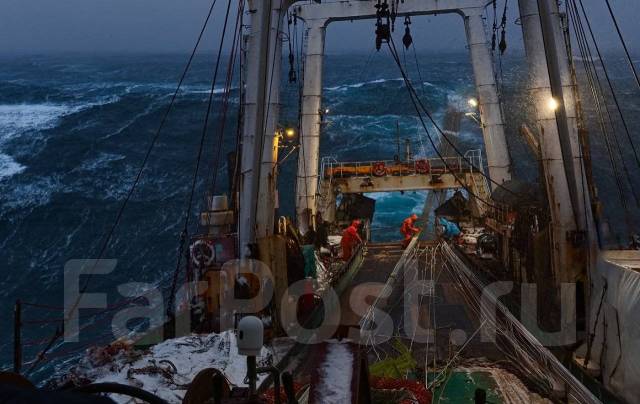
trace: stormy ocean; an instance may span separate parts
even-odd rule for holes
[[[127,193],[172,94],[186,59],[184,55],[139,56],[125,55],[98,56],[64,55],[56,56],[0,56],[0,329],[0,367],[10,367],[12,355],[13,305],[17,298],[37,306],[24,307],[24,361],[32,360],[62,320],[63,290],[63,268],[68,260],[96,257],[103,239]],[[119,260],[116,269],[108,276],[96,276],[88,292],[107,293],[109,305],[121,300],[115,287],[125,282],[144,282],[167,288],[175,268],[180,234],[203,123],[214,55],[201,55],[196,61],[105,257]],[[329,110],[321,142],[322,156],[334,155],[338,160],[389,159],[396,153],[396,127],[402,139],[409,139],[416,156],[434,155],[428,136],[438,139],[432,127],[426,133],[416,116],[397,68],[386,52],[361,54],[327,56],[325,64],[324,107]],[[406,68],[427,106],[441,122],[448,105],[453,104],[466,111],[468,98],[474,96],[473,76],[467,53],[418,55],[406,54]],[[499,71],[510,146],[517,176],[525,181],[537,182],[537,165],[517,131],[522,122],[533,126],[522,55],[505,56]],[[603,143],[590,108],[586,105],[594,157],[594,169],[601,199],[605,205],[605,245],[627,244],[628,229],[636,231],[637,218],[625,213],[620,204]],[[420,193],[376,194],[376,214],[373,225],[377,240],[399,239],[398,226],[410,211],[421,213],[426,194]],[[109,314],[91,318],[92,310],[84,310],[82,323],[90,325],[75,344],[56,346],[44,365],[32,374],[36,380],[44,380],[57,367],[74,360],[87,345],[110,341]],[[213,120],[210,125],[194,213],[203,205],[217,144],[214,135],[220,126],[221,81],[218,86]],[[634,133],[640,130],[640,95],[627,82],[623,62],[615,58],[614,83],[618,86],[629,126]],[[296,153],[281,166],[279,195],[279,214],[293,216]],[[298,83],[289,84],[283,79],[282,126],[297,125]],[[462,150],[482,148],[482,135],[476,121],[464,119],[460,136]],[[225,128],[224,151],[234,150],[237,124],[238,87],[233,88],[231,112]],[[217,192],[227,192],[226,158],[217,165],[223,171]],[[638,173],[628,147],[623,147],[631,173]]]

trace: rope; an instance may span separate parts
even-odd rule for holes
[[[174,302],[178,276],[181,268],[182,256],[182,252],[185,242],[188,237],[188,229],[193,207],[193,201],[197,184],[199,170],[202,158],[202,154],[207,133],[209,121],[213,104],[215,85],[217,78],[225,39],[232,0],[228,0],[222,32],[221,40],[220,41],[213,76],[211,83],[211,91],[209,95],[206,112],[200,139],[195,166],[191,183],[190,191],[188,199],[187,208],[184,217],[184,224],[181,236],[180,247],[176,268],[172,282],[170,297],[168,304],[168,310],[171,310]]]
[[[633,185],[630,173],[624,158],[618,136],[613,124],[613,119],[609,110],[609,106],[605,99],[598,71],[596,68],[588,41],[575,0],[567,1],[567,7],[576,36],[582,59],[583,65],[595,104],[599,125],[603,133],[606,147],[611,165],[616,181],[620,203],[624,210],[628,219],[630,214],[628,208],[621,174],[619,172],[615,158],[612,151],[611,136],[607,128],[610,128],[612,134],[618,157],[620,160],[626,181],[633,196],[637,206],[640,206],[640,199]],[[603,109],[606,112],[608,127],[603,116]],[[631,224],[631,219],[626,221]]]
[[[412,96],[412,102],[421,118],[420,107],[436,129],[452,148],[455,152],[469,164],[471,168],[480,173],[485,179],[509,193],[515,196],[518,196],[514,192],[493,180],[479,168],[475,166],[471,160],[467,158],[449,138],[447,134],[443,131],[418,96],[416,91],[403,68],[398,56],[393,38],[392,37],[388,43],[390,51],[400,70],[408,90]],[[439,157],[444,162],[443,157],[437,149],[433,141],[431,143]],[[424,130],[428,133],[426,126],[423,121]],[[432,140],[430,135],[428,139]],[[475,194],[471,193],[472,195],[476,196]]]
[[[239,1],[239,2],[234,31],[234,36],[232,41],[231,54],[227,70],[227,74],[224,91],[223,104],[221,122],[221,127],[219,130],[219,135],[217,141],[217,154],[214,163],[213,177],[211,187],[212,194],[215,194],[215,190],[217,182],[218,172],[217,164],[220,160],[222,151],[224,147],[224,133],[230,97],[230,92],[235,71],[235,63],[240,49],[239,44],[239,30],[241,17],[244,11],[244,1]]]
[[[631,70],[634,76],[637,85],[640,89],[640,80],[634,64],[629,52],[626,42],[623,36],[611,6],[609,0],[605,0],[608,10],[616,29],[618,35],[625,52],[625,54]]]
[[[471,195],[489,207],[496,209],[500,209],[499,207],[487,201],[479,196],[466,186],[465,184],[455,173],[449,166],[430,135],[421,113],[419,104],[431,120],[434,125],[440,132],[441,136],[445,138],[458,154],[462,156],[458,149],[450,142],[444,133],[435,122],[424,106],[417,97],[414,89],[402,67],[393,43],[392,37],[388,45],[391,53],[399,68],[404,80],[406,86],[409,92],[410,98],[430,142],[432,147],[447,169],[454,177],[457,182]],[[470,162],[468,163],[486,178],[489,177]],[[513,191],[503,188],[513,194]],[[467,157],[463,157],[466,161]],[[498,185],[502,187],[499,183]]]
[[[119,209],[113,224],[105,237],[97,259],[94,268],[98,261],[103,258],[113,236],[122,218],[124,212],[132,196],[140,181],[141,177],[163,129],[179,93],[193,62],[196,53],[212,15],[217,0],[213,0],[194,46],[184,69],[180,77],[178,84],[162,117],[159,125],[148,147],[142,162],[133,183]],[[62,330],[57,330],[52,336],[50,342],[39,354],[25,374],[31,373],[44,358],[53,345],[63,334]],[[80,296],[86,291],[94,273],[89,273],[84,284],[80,290]],[[69,314],[76,310],[80,301],[79,296],[69,311]],[[28,305],[36,307],[33,303]],[[51,307],[43,307],[49,309]]]
[[[510,355],[514,359],[514,363],[518,365],[530,374],[534,372],[542,380],[550,380],[550,371],[554,377],[563,381],[570,389],[569,393],[579,398],[582,403],[599,403],[596,397],[569,372],[551,352],[547,349],[513,316],[508,308],[494,295],[487,289],[483,283],[446,243],[442,243],[443,247],[443,256],[451,266],[452,274],[456,274],[460,281],[458,285],[468,289],[467,296],[479,302],[479,297],[472,295],[471,290],[481,291],[484,299],[488,298],[492,308],[501,314],[505,322],[503,326],[497,324],[497,316],[487,316],[477,303],[471,306],[486,320],[486,324],[494,328],[506,339],[514,353],[520,360]],[[501,350],[506,348],[503,344],[495,344]]]
[[[623,114],[621,106],[615,91],[599,47],[592,29],[591,24],[583,4],[582,0],[578,0],[589,32],[601,64],[606,80],[611,92],[612,98],[615,104],[628,140],[632,150],[638,168],[640,168],[640,158],[636,149],[636,147],[631,137],[629,128]]]

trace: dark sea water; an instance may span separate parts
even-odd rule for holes
[[[63,267],[68,260],[95,257],[102,240],[128,190],[172,94],[186,59],[185,55],[145,56],[94,56],[64,55],[56,56],[0,56],[0,274],[0,366],[11,364],[12,307],[15,299],[51,306],[62,306]],[[120,300],[115,288],[123,282],[145,282],[166,288],[176,265],[178,243],[205,112],[213,55],[198,57],[153,154],[105,257],[119,259],[117,268],[111,275],[94,277],[89,291],[107,293],[110,305]],[[402,138],[409,138],[417,155],[432,156],[433,150],[413,110],[396,66],[386,53],[326,57],[324,106],[330,110],[322,139],[322,154],[346,160],[391,158],[395,152],[395,132],[398,125]],[[448,103],[468,108],[466,100],[474,95],[473,78],[467,54],[419,55],[419,71],[412,56],[407,55],[407,69],[428,108],[442,121]],[[516,131],[521,123],[532,123],[522,58],[514,54],[503,61],[502,84],[509,141],[517,177],[530,181],[537,180],[537,166]],[[595,127],[592,136],[595,171],[610,232],[605,241],[615,244],[617,232],[624,243],[628,227],[635,230],[636,218],[622,214],[601,138]],[[421,212],[425,193],[378,194],[375,223],[377,240],[396,240],[400,221],[411,211]],[[80,343],[56,346],[50,360],[33,375],[40,381],[50,375],[53,368],[71,363],[86,343],[110,340],[109,314],[84,321],[92,326],[83,332]],[[214,134],[220,126],[220,90],[216,90],[214,114],[204,151],[204,161],[195,211],[202,205],[217,144]],[[634,135],[640,128],[640,97],[628,80],[620,60],[614,72]],[[283,165],[280,177],[280,215],[293,215],[293,189],[296,154]],[[25,326],[25,361],[31,360],[42,346],[39,341],[52,334],[56,324],[36,324]],[[284,83],[282,125],[297,123],[298,86]],[[482,148],[481,131],[472,120],[464,120],[460,136],[462,150]],[[232,111],[224,135],[224,151],[234,150],[238,93],[235,87],[232,96]],[[25,321],[60,320],[60,311],[28,308],[24,312]],[[227,190],[226,175],[220,176],[219,193]],[[631,172],[639,173],[625,147]],[[594,116],[587,107],[592,127]]]

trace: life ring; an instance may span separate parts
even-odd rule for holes
[[[386,167],[384,162],[377,162],[373,164],[372,168],[372,172],[374,176],[379,177],[385,176],[387,173]]]
[[[211,265],[215,260],[215,249],[213,245],[210,241],[204,240],[198,240],[190,247],[190,253],[192,262],[198,267],[205,267]]]
[[[426,160],[417,160],[415,163],[416,172],[420,174],[427,174],[430,170],[430,165],[428,161]]]

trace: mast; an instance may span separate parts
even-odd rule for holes
[[[306,19],[304,69],[301,120],[300,142],[301,146],[298,159],[298,166],[296,190],[296,208],[298,227],[303,234],[313,226],[313,216],[316,212],[316,195],[318,191],[318,180],[320,145],[322,96],[323,66],[326,27],[327,19]]]
[[[247,66],[245,78],[245,97],[244,104],[240,180],[240,190],[238,220],[239,253],[241,257],[246,255],[248,245],[255,242],[256,236],[256,220],[258,205],[258,195],[260,188],[260,172],[263,137],[265,130],[265,101],[268,96],[267,89],[269,52],[273,48],[270,43],[270,29],[271,7],[273,0],[268,1],[248,0],[251,30],[248,35],[246,60],[252,61]]]
[[[265,117],[265,126],[263,135],[262,156],[259,179],[259,189],[256,218],[256,235],[257,239],[273,234],[277,193],[277,168],[279,144],[278,127],[281,106],[280,99],[280,91],[282,56],[282,45],[281,30],[285,12],[288,2],[283,0],[273,0],[271,10],[271,20],[268,39],[269,47],[267,58],[267,77],[265,82],[267,95],[265,99],[266,106]]]
[[[511,179],[510,159],[505,132],[503,115],[498,94],[491,54],[489,48],[483,20],[484,7],[464,9],[464,20],[468,45],[473,69],[484,141],[490,179],[497,184],[501,184]],[[493,188],[496,184],[488,184]]]
[[[550,220],[551,264],[556,283],[572,280],[576,276],[571,255],[572,246],[567,235],[576,231],[576,217],[574,206],[576,202],[575,186],[570,190],[570,180],[575,185],[575,180],[568,175],[573,173],[571,146],[568,146],[568,126],[564,111],[564,94],[561,83],[560,70],[557,61],[559,57],[554,32],[550,28],[553,17],[548,11],[545,15],[545,26],[546,30],[544,34],[540,11],[543,7],[549,11],[549,3],[556,0],[519,0],[520,16],[529,73],[529,87],[536,111],[543,178],[549,203]],[[567,158],[572,170],[565,170]]]

